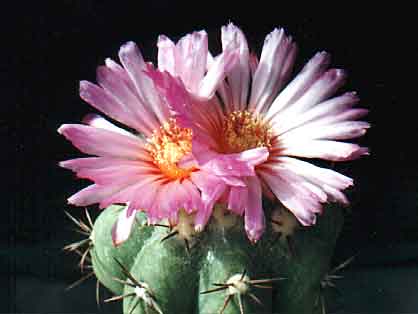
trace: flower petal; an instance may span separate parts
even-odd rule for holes
[[[128,239],[132,229],[132,227],[135,221],[135,212],[130,213],[130,215],[128,215],[128,208],[125,208],[119,215],[117,220],[113,226],[111,231],[112,235],[112,239],[114,246],[118,246],[120,245]]]
[[[132,90],[133,83],[129,84],[125,83],[124,78],[119,76],[109,68],[105,66],[101,66],[97,68],[96,74],[99,85],[110,94],[113,99],[127,112],[132,115],[138,120],[140,124],[145,126],[149,130],[153,130],[159,126],[159,122],[153,111],[152,105],[143,101],[139,96],[136,89]],[[142,73],[143,77],[146,74]]]
[[[139,159],[143,156],[148,156],[148,153],[144,149],[142,141],[138,138],[137,139],[104,129],[84,125],[70,124],[63,124],[58,130],[58,132],[66,137],[75,146],[81,151],[88,154],[106,157],[110,157],[132,159],[132,160]]]
[[[197,96],[204,99],[209,98],[213,96],[217,88],[225,78],[225,77],[234,67],[237,61],[238,55],[237,51],[233,50],[227,47],[223,52],[223,53],[216,57],[213,61],[211,65],[208,69],[208,71],[203,79],[200,83],[198,90]]]
[[[112,184],[113,182],[128,181],[134,182],[139,181],[144,177],[151,175],[161,175],[161,171],[157,168],[149,164],[139,163],[132,163],[122,162],[119,164],[114,166],[110,166],[101,168],[91,169],[82,169],[77,172],[77,176],[80,178],[84,178],[89,179],[100,185]]]
[[[78,206],[88,206],[100,202],[100,201],[118,191],[122,187],[115,185],[107,185],[103,186],[95,184],[93,184],[76,193],[67,199],[68,203]]]
[[[291,38],[287,37],[286,36],[283,29],[275,29],[266,37],[258,66],[254,74],[252,82],[251,96],[249,103],[249,109],[258,113],[264,111],[263,108],[271,105],[271,101],[278,91],[280,87],[277,83],[282,82],[282,78],[280,76],[285,65],[288,53],[292,46]]]
[[[99,115],[95,114],[87,114],[83,119],[83,123],[93,127],[105,129],[111,131],[122,134],[123,135],[131,137],[136,139],[136,136],[129,132],[123,129],[118,127]]]
[[[176,55],[176,48],[174,43],[169,38],[164,35],[160,35],[157,42],[158,52],[158,69],[161,71],[168,71],[171,75],[175,75]]]
[[[369,155],[369,150],[356,144],[326,140],[308,140],[301,142],[296,142],[283,140],[281,143],[283,145],[281,153],[283,155],[311,158],[320,158],[333,161],[344,161],[353,160],[365,155]]]
[[[359,101],[358,95],[354,92],[350,92],[330,99],[320,103],[308,110],[302,113],[296,118],[292,120],[289,119],[285,121],[278,116],[272,121],[273,125],[275,120],[280,121],[280,130],[277,131],[281,134],[291,129],[302,125],[308,122],[330,117],[334,118],[344,112],[345,112]],[[365,109],[361,109],[363,113]],[[351,119],[355,119],[354,115]],[[358,116],[361,117],[361,114]]]
[[[130,185],[107,198],[103,200],[100,204],[100,208],[106,207],[112,204],[121,203],[129,203],[129,207],[138,210],[142,210],[149,211],[153,207],[156,194],[158,190],[161,185],[161,176],[147,176],[140,180],[136,183]]]
[[[338,88],[342,86],[346,78],[346,75],[344,71],[339,69],[331,69],[323,74],[319,79],[315,81],[301,97],[291,105],[282,110],[279,116],[273,121],[275,129],[280,130],[282,129],[282,124],[291,119],[297,119],[304,112],[312,108],[319,103],[332,95]]]
[[[147,69],[147,67],[139,50],[135,43],[131,42],[128,42],[120,48],[119,55],[121,62],[128,73],[136,88],[138,94],[142,103],[149,104],[159,120],[160,124],[163,124],[169,117],[169,113],[168,108],[162,104],[150,78],[144,73]]]
[[[223,50],[230,49],[238,49],[238,61],[227,76],[228,82],[231,88],[232,94],[232,108],[235,110],[241,110],[246,108],[249,89],[250,72],[249,63],[249,51],[247,42],[245,36],[241,30],[230,22],[228,25],[222,27],[221,32],[222,46]]]
[[[176,46],[176,74],[180,76],[187,89],[194,94],[198,93],[199,84],[203,78],[206,70],[206,60],[208,52],[208,44],[207,33],[203,30],[198,32],[194,32],[183,37],[179,41]]]
[[[328,66],[330,61],[330,56],[324,52],[320,52],[315,55],[304,67],[300,73],[294,78],[278,96],[274,101],[268,112],[267,111],[266,119],[269,120],[282,110],[302,96],[305,92],[320,75],[322,75]]]
[[[316,184],[320,186],[327,185],[340,190],[343,190],[353,185],[353,180],[350,178],[330,169],[318,167],[308,162],[300,160],[295,158],[287,157],[283,156],[275,159],[281,166],[286,168],[292,171],[297,174],[302,176]]]
[[[321,212],[322,207],[316,194],[311,191],[304,186],[302,181],[290,173],[285,171],[272,171],[270,168],[268,171],[260,170],[259,173],[282,204],[295,215],[298,220],[304,225],[313,225],[316,221],[315,213]]]
[[[206,104],[202,103],[192,103],[190,96],[181,80],[172,76],[167,72],[162,72],[150,69],[149,68],[147,75],[153,80],[155,85],[159,90],[165,102],[169,107],[179,126],[186,128],[190,128],[193,132],[193,142],[198,141],[205,143],[205,146],[216,146],[215,140],[210,136],[210,132],[206,132],[208,128],[210,129],[208,118],[212,115],[217,114],[215,109],[208,113],[205,109]]]
[[[228,209],[235,213],[239,215],[243,215],[245,209],[247,204],[248,194],[248,189],[245,185],[245,187],[236,187],[234,186],[230,188],[230,190],[228,200]]]
[[[147,126],[142,124],[140,119],[138,120],[137,118],[126,105],[119,102],[106,91],[98,86],[94,84],[87,81],[81,81],[79,89],[80,97],[94,107],[112,118],[137,130],[147,135],[152,133],[152,129]]]
[[[69,169],[75,172],[79,171],[83,169],[99,169],[109,167],[114,167],[118,166],[122,164],[130,164],[135,165],[133,164],[143,165],[145,161],[136,161],[138,160],[133,161],[124,159],[104,157],[89,157],[85,158],[78,158],[60,162],[59,165],[64,168]]]
[[[320,121],[316,121],[304,125],[290,131],[279,137],[283,140],[297,142],[301,141],[321,139],[326,140],[341,140],[350,139],[362,136],[366,133],[367,129],[370,128],[370,124],[366,122],[360,121],[345,121],[337,123],[331,124],[324,124]]]
[[[262,206],[262,191],[260,182],[257,176],[247,178],[248,187],[248,191],[247,196],[248,196],[247,203],[244,216],[245,220],[245,229],[248,237],[252,242],[256,242],[261,236],[264,231],[265,227],[265,219],[264,212]]]
[[[204,169],[218,176],[224,177],[225,176],[234,176],[238,177],[253,176],[255,175],[254,168],[257,165],[267,160],[269,155],[268,149],[264,147],[260,147],[244,151],[245,152],[230,154],[220,154],[214,153],[206,162],[201,164],[202,169]],[[197,158],[198,162],[204,161],[202,160]]]
[[[220,179],[215,176],[205,172],[199,171],[191,174],[191,180],[198,188],[201,192],[201,196],[203,207],[196,213],[195,222],[195,229],[199,232],[203,230],[209,219],[213,209],[214,205],[222,195],[226,189],[226,185]]]

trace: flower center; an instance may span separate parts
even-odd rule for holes
[[[225,153],[238,153],[250,149],[260,147],[265,147],[269,148],[271,145],[271,131],[269,125],[264,122],[257,116],[253,113],[245,110],[246,111],[235,111],[229,114],[224,120],[223,129],[222,148]]]
[[[174,119],[170,119],[162,125],[158,130],[155,130],[152,136],[148,140],[147,148],[152,156],[154,162],[161,170],[161,171],[171,179],[183,179],[189,176],[193,169],[194,168],[181,168],[178,163],[179,163],[183,157],[191,152],[192,144],[192,131],[187,128],[180,128]]]

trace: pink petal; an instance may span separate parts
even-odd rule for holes
[[[277,116],[277,120],[272,122],[275,124],[274,128],[278,130],[282,130],[281,125],[289,119],[298,119],[302,113],[308,110],[329,97],[343,84],[346,78],[345,72],[339,69],[331,69],[325,73],[309,87],[309,89],[294,103],[281,111],[281,114]]]
[[[152,107],[147,103],[140,99],[136,90],[131,90],[128,84],[125,83],[124,79],[116,75],[110,68],[103,66],[97,68],[97,80],[100,85],[105,90],[117,101],[124,110],[134,116],[136,120],[138,120],[140,124],[145,126],[148,130],[153,130],[159,127],[159,122],[152,110]]]
[[[189,34],[180,39],[176,46],[176,74],[180,76],[187,89],[197,95],[199,85],[205,73],[206,67],[206,60],[208,52],[208,43],[206,31],[200,31]]]
[[[251,95],[249,105],[249,109],[253,109],[257,112],[261,112],[265,106],[269,106],[271,103],[272,97],[276,95],[280,88],[277,84],[281,78],[280,78],[286,59],[288,52],[292,46],[290,38],[286,37],[283,29],[276,29],[266,37],[261,55],[259,64],[253,78]]]
[[[349,109],[333,116],[325,117],[322,119],[318,119],[322,124],[339,122],[349,120],[355,120],[361,118],[362,118],[369,113],[369,109],[359,108],[352,108],[354,109]]]
[[[187,180],[183,180],[181,184],[181,188],[184,196],[182,201],[181,202],[180,201],[181,205],[180,207],[185,209],[186,212],[190,214],[192,212],[201,210],[203,208],[203,204],[201,199],[200,194],[196,186],[188,179]]]
[[[239,177],[248,176],[255,176],[254,167],[257,165],[262,163],[267,160],[269,154],[268,149],[264,147],[260,147],[245,151],[241,153],[229,154],[216,154],[212,156],[210,160],[201,165],[202,169],[204,169],[218,176],[235,176]]]
[[[153,81],[154,85],[158,90],[161,94],[168,106],[173,112],[179,123],[184,127],[192,127],[192,124],[190,120],[190,111],[188,108],[191,106],[190,101],[191,103],[190,97],[188,93],[180,79],[174,77],[167,72],[163,72],[150,68],[149,68],[146,73],[149,78]]]
[[[98,168],[102,167],[102,163],[107,165],[106,161],[107,159],[112,160],[124,160],[122,159],[115,159],[100,157],[89,157],[87,158],[78,158],[59,162],[59,166],[64,168],[69,169],[75,172],[83,168]],[[98,165],[100,166],[96,166],[96,163],[100,164]]]
[[[68,201],[73,204],[80,206],[84,206],[102,202],[115,194],[131,185],[142,181],[148,176],[150,165],[145,171],[140,168],[145,163],[141,162],[117,159],[99,157],[97,158],[82,158],[61,162],[60,166],[65,167],[77,172],[78,177],[91,179],[96,183],[80,191],[69,198]],[[122,203],[128,202],[128,199]],[[138,170],[138,165],[140,166]]]
[[[168,108],[161,103],[156,90],[153,85],[153,83],[150,79],[144,72],[147,71],[147,67],[139,50],[135,43],[131,42],[128,42],[120,48],[119,55],[121,62],[128,73],[136,88],[138,94],[142,103],[150,105],[153,111],[158,118],[161,125],[169,118],[169,113]]]
[[[319,186],[306,179],[303,175],[299,175],[297,172],[287,170],[282,164],[268,167],[264,167],[264,171],[268,170],[271,174],[280,176],[291,185],[292,185],[294,189],[298,191],[302,198],[305,196],[312,200],[316,205],[311,208],[312,212],[322,212],[322,206],[318,203],[324,203],[328,201],[327,195],[323,189]]]
[[[302,96],[305,92],[320,75],[325,71],[329,64],[330,58],[328,54],[324,52],[320,52],[315,55],[305,66],[302,70],[286,87],[278,96],[274,101],[271,107],[267,113],[266,119],[269,120],[282,110]]]
[[[82,125],[72,124],[63,124],[58,130],[59,133],[63,135],[69,140],[81,151],[88,154],[106,157],[124,158],[131,159],[140,159],[144,156],[148,156],[148,153],[144,149],[142,141],[139,138],[135,139],[129,136],[127,136],[111,131],[100,128]]]
[[[300,175],[311,181],[321,187],[327,185],[340,190],[343,190],[353,185],[353,180],[350,178],[330,169],[324,168],[319,167],[307,162],[298,159],[287,157],[280,157],[274,160],[275,162],[299,175]]]
[[[228,209],[235,213],[239,215],[242,215],[247,205],[248,191],[248,189],[245,185],[245,187],[236,187],[232,186],[230,190],[228,200]]]
[[[217,88],[217,92],[219,95],[221,99],[224,104],[228,104],[231,102],[230,100],[232,96],[231,93],[230,89],[227,85],[226,81],[225,80],[220,82]],[[207,61],[207,69],[211,69],[214,62],[214,58],[210,52],[208,52]],[[236,66],[235,65],[236,60],[234,60],[232,66]],[[228,114],[229,113],[228,108],[227,106],[225,109],[226,110]],[[237,54],[235,58],[236,59],[237,58]]]
[[[267,148],[265,147],[257,147],[259,148],[255,148],[247,150],[237,154],[237,160],[241,161],[246,162],[250,165],[253,166],[259,165],[267,160],[269,156],[269,152]]]
[[[298,48],[296,43],[292,42],[287,50],[287,54],[278,79],[277,83],[276,83],[278,91],[281,90],[284,85],[289,79],[292,73],[293,67],[294,67],[297,54]],[[289,37],[289,41],[291,41],[291,37]],[[269,108],[264,108],[267,109]]]
[[[283,155],[311,158],[320,158],[335,161],[342,161],[353,160],[365,155],[369,155],[368,149],[360,146],[356,144],[340,142],[328,140],[309,140],[302,142],[292,142],[294,141],[287,142],[284,140],[280,143],[283,145],[283,149],[281,153]]]
[[[217,88],[225,78],[226,75],[233,69],[236,64],[238,56],[237,51],[228,48],[223,51],[223,53],[215,58],[213,62],[209,68],[207,73],[203,79],[200,83],[198,90],[197,96],[204,99],[209,98],[213,96]]]
[[[99,115],[95,114],[87,114],[83,119],[83,123],[93,127],[106,129],[107,130],[122,134],[122,135],[129,136],[136,139],[136,136],[129,132],[123,129],[118,127]]]
[[[172,218],[173,216],[177,216],[177,213],[181,205],[180,204],[182,200],[180,195],[178,195],[179,191],[179,184],[175,180],[170,182],[166,182],[159,186],[158,193],[155,197],[154,203],[151,207],[149,211],[149,215],[155,219],[161,220],[163,218]]]
[[[175,75],[176,53],[176,48],[174,43],[167,37],[163,35],[159,35],[157,43],[158,51],[158,69],[161,71],[168,71],[171,75]]]
[[[222,180],[226,185],[233,187],[242,187],[246,186],[245,181],[243,176],[239,177],[230,175],[232,176],[218,176],[218,178]]]
[[[145,134],[151,134],[152,129],[143,125],[130,110],[126,105],[120,103],[106,91],[96,85],[91,83],[87,81],[80,81],[80,97],[94,107],[112,118],[137,130]]]
[[[265,218],[262,206],[262,192],[261,185],[259,180],[256,176],[247,178],[248,188],[248,198],[246,207],[245,212],[245,229],[248,237],[252,242],[256,242],[261,236],[264,231],[265,227]]]
[[[81,190],[67,199],[68,203],[78,206],[86,206],[94,204],[99,202],[103,199],[109,196],[118,191],[122,187],[115,185],[108,185],[102,186],[95,184],[93,184]]]
[[[337,97],[335,97],[320,103],[312,108],[300,114],[297,119],[289,120],[280,119],[280,114],[276,119],[280,124],[280,128],[279,132],[283,133],[291,129],[302,125],[308,122],[330,117],[334,118],[344,112],[345,112],[359,101],[358,95],[354,92],[349,92]],[[362,109],[363,114],[364,113],[364,109]],[[362,116],[360,114],[358,117]]]
[[[229,73],[227,76],[229,85],[230,85],[232,93],[232,103],[231,103],[233,110],[241,110],[246,108],[249,89],[250,70],[249,65],[249,52],[246,39],[242,31],[237,27],[231,23],[226,26],[222,26],[221,32],[222,46],[223,50],[230,49],[238,49],[238,62]]]
[[[114,246],[118,246],[124,242],[128,239],[132,229],[132,227],[135,221],[135,212],[130,213],[130,215],[128,215],[128,210],[126,207],[119,215],[117,220],[113,226],[112,229],[112,238],[113,244]]]
[[[213,209],[214,205],[222,195],[226,189],[226,185],[217,177],[202,171],[197,172],[193,172],[191,176],[191,180],[198,188],[201,192],[201,196],[203,207],[196,213],[195,222],[195,229],[199,232],[203,230],[209,219]]]
[[[273,171],[270,169],[266,171],[259,171],[259,173],[269,186],[280,202],[289,210],[290,210],[303,225],[313,225],[316,221],[315,213],[321,212],[322,207],[316,194],[306,188],[298,178],[284,171]]]
[[[321,188],[329,195],[329,201],[332,202],[337,202],[342,204],[346,206],[349,205],[349,202],[347,198],[344,194],[344,193],[337,189],[327,185],[325,185]]]
[[[212,110],[206,114],[205,104],[196,102],[192,103],[190,96],[181,80],[172,76],[167,72],[162,72],[149,69],[147,74],[154,82],[165,102],[172,111],[172,115],[176,118],[176,122],[182,127],[189,128],[193,131],[193,142],[197,141],[204,142],[206,147],[208,145],[214,146],[217,144],[206,128],[211,128],[208,124],[212,115],[217,115],[216,110]],[[192,148],[196,147],[193,143]]]
[[[324,125],[321,121],[316,121],[309,123],[292,130],[279,137],[283,140],[284,139],[289,142],[292,141],[297,142],[309,140],[315,140],[319,139],[328,140],[341,140],[350,139],[354,138],[359,137],[365,134],[367,129],[370,128],[370,124],[366,122],[360,121],[345,121],[333,124]]]
[[[148,211],[154,204],[155,196],[158,190],[161,185],[161,177],[157,176],[147,176],[140,180],[136,183],[130,185],[107,198],[103,200],[100,204],[100,208],[106,207],[112,204],[119,203],[129,203],[129,207],[138,210],[144,210]]]
[[[134,161],[122,159],[115,158],[101,157],[89,157],[85,158],[78,158],[60,162],[58,166],[69,169],[75,172],[79,171],[82,169],[97,169],[109,167],[116,167],[122,164],[133,164],[142,165],[145,163],[142,161]]]
[[[105,64],[107,68],[111,70],[115,76],[116,77],[121,81],[123,81],[130,90],[132,93],[136,94],[136,89],[134,83],[133,83],[125,69],[116,62],[109,58],[105,58]]]
[[[115,166],[110,166],[98,169],[82,169],[77,172],[77,176],[80,178],[84,178],[89,179],[100,185],[112,184],[112,182],[117,181],[124,180],[137,181],[144,177],[148,175],[159,175],[162,173],[159,169],[152,165],[140,163],[134,164],[121,163]]]

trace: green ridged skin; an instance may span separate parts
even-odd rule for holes
[[[195,306],[196,302],[198,275],[195,258],[193,255],[188,253],[184,243],[175,238],[171,238],[161,242],[167,231],[156,228],[151,238],[147,241],[138,255],[130,271],[133,277],[148,284],[154,294],[159,306],[164,314],[189,313]],[[133,297],[124,299],[124,313],[129,313],[136,301]],[[136,314],[143,313],[147,313],[145,305],[141,302],[132,313]],[[131,293],[134,289],[126,285],[125,294]]]
[[[270,259],[274,275],[280,275],[287,278],[277,285],[277,293],[274,299],[275,309],[277,313],[295,314],[306,313],[320,313],[320,304],[318,299],[320,292],[320,283],[329,269],[329,265],[337,238],[343,223],[343,214],[341,209],[334,206],[329,206],[318,220],[317,224],[313,227],[306,228],[295,233],[292,238],[295,251],[295,256],[291,258],[286,257],[274,262],[276,256],[283,254],[283,247],[279,245],[273,246],[271,252]]]
[[[254,251],[243,230],[237,229],[225,234],[212,230],[203,242],[204,254],[201,261],[200,274],[199,291],[205,291],[216,288],[212,283],[225,283],[232,276],[236,274],[241,274],[245,271],[250,278],[263,278],[263,271],[254,258]],[[203,294],[199,295],[198,314],[206,314],[219,313],[224,303],[226,296],[225,290],[208,294]],[[243,308],[247,314],[254,313],[260,314],[265,313],[271,313],[271,291],[266,289],[254,289],[250,291],[265,302],[263,308],[256,304],[246,296],[242,297]],[[224,314],[239,314],[240,310],[238,304],[238,296],[234,296],[228,305],[225,309]]]
[[[101,283],[107,288],[111,291],[116,294],[119,294],[122,290],[123,292],[123,284],[120,283],[112,279],[114,271],[109,270],[107,266],[100,261],[94,248],[90,250],[90,252],[91,260],[95,275],[100,282]]]
[[[251,279],[286,278],[266,285],[272,285],[274,289],[262,289],[249,285],[249,292],[253,293],[263,304],[263,307],[250,298],[248,293],[242,295],[244,314],[315,314],[320,313],[320,304],[318,300],[320,292],[320,283],[328,271],[335,244],[343,222],[343,210],[335,206],[327,206],[315,226],[297,230],[292,237],[293,254],[284,240],[279,240],[269,223],[261,240],[256,244],[251,244],[245,234],[240,219],[235,226],[224,229],[212,219],[204,232],[197,235],[190,241],[190,252],[186,248],[185,242],[177,236],[161,241],[169,232],[166,228],[142,226],[146,218],[141,212],[130,239],[117,248],[113,247],[110,231],[122,207],[110,206],[98,217],[94,225],[94,246],[90,253],[97,278],[116,295],[131,294],[136,291],[131,285],[124,285],[110,278],[115,277],[127,279],[114,257],[118,259],[138,282],[147,284],[149,291],[163,314],[214,314],[219,313],[228,294],[228,289],[205,294],[201,292],[216,288],[215,283],[222,284],[235,275],[246,271],[246,275]],[[159,313],[135,295],[123,298],[123,311],[127,314],[133,309],[132,313]],[[223,314],[241,314],[236,293],[225,308]]]
[[[93,235],[92,263],[95,271],[98,275],[98,279],[109,289],[115,294],[119,294],[123,292],[123,284],[108,278],[104,279],[103,276],[126,279],[114,258],[118,260],[129,269],[134,262],[138,251],[141,249],[146,239],[152,235],[153,228],[146,225],[146,215],[142,212],[136,213],[136,221],[134,224],[130,238],[119,246],[115,247],[112,242],[112,237],[111,232],[113,226],[124,207],[122,206],[112,205],[103,211],[94,222]]]

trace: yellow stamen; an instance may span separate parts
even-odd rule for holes
[[[193,169],[194,168],[182,168],[178,166],[178,162],[186,155],[191,152],[192,144],[192,131],[187,128],[180,128],[174,119],[170,119],[160,127],[160,129],[154,131],[153,135],[148,140],[147,148],[153,158],[154,162],[169,179],[183,179],[189,176]]]
[[[238,153],[250,149],[260,147],[265,147],[269,148],[271,145],[271,130],[269,126],[253,113],[248,111],[234,111],[228,115],[224,121],[223,129],[222,148],[225,153]]]

